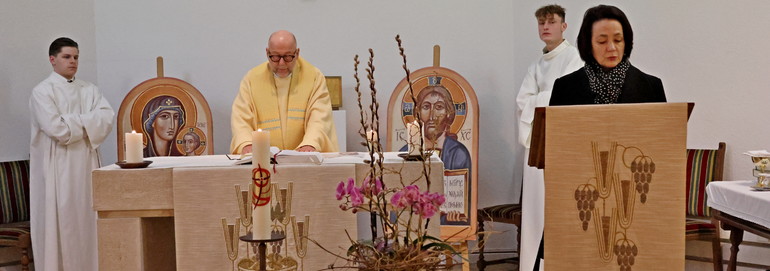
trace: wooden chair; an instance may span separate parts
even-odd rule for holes
[[[519,264],[520,244],[522,212],[521,195],[520,196],[518,204],[507,204],[497,205],[479,209],[477,217],[478,229],[478,239],[479,255],[477,263],[477,268],[480,270],[484,270],[486,266],[507,263]],[[486,262],[484,254],[485,242],[484,222],[496,222],[516,225],[517,229],[517,245],[516,256],[512,257],[494,260]]]
[[[0,254],[7,256],[16,255],[18,260],[10,259],[10,262],[0,262],[0,266],[21,264],[22,270],[28,271],[31,260],[30,256],[31,248],[29,206],[29,160],[21,160],[23,161],[0,162]]]
[[[721,181],[723,177],[723,170],[726,144],[720,141],[718,149],[687,149],[687,197],[686,240],[707,240],[712,242],[712,257],[710,261],[713,263],[715,271],[722,271],[722,255],[719,231],[718,222],[712,221],[710,208],[706,204],[706,186],[713,181]],[[690,256],[686,256],[686,260],[708,261],[708,258]]]

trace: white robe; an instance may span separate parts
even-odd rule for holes
[[[39,271],[58,270],[89,271],[98,269],[96,221],[96,214],[92,205],[92,193],[91,170],[100,167],[98,148],[111,131],[115,112],[94,84],[77,79],[70,83],[62,76],[54,72],[34,88],[30,100],[31,126],[30,161],[30,186],[31,230],[35,267]]]
[[[521,270],[532,270],[537,256],[544,225],[544,180],[543,171],[533,167],[529,167],[527,161],[529,154],[531,138],[532,124],[535,108],[548,106],[554,81],[560,77],[573,72],[584,66],[577,49],[565,40],[558,46],[549,52],[542,55],[539,60],[530,66],[521,87],[517,97],[518,112],[520,117],[519,124],[519,142],[525,147],[523,171],[521,244],[520,261]]]

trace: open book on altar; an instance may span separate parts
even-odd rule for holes
[[[320,152],[301,152],[293,150],[280,150],[278,147],[272,146],[270,147],[271,157],[271,163],[280,164],[321,164],[323,161],[323,157]],[[235,165],[250,164],[252,163],[252,153],[247,153],[242,155],[236,160]]]

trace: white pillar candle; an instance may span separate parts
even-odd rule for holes
[[[407,141],[408,149],[408,155],[420,155],[420,131],[418,122],[416,121],[407,124],[408,142]]]
[[[252,164],[255,168],[259,165],[264,168],[270,168],[270,132],[259,129],[252,132]]]
[[[271,239],[271,234],[270,201],[272,193],[271,189],[270,152],[270,138],[269,131],[265,131],[259,130],[252,132],[252,163],[254,168],[252,172],[252,184],[253,188],[252,201],[252,237],[255,239]]]
[[[142,134],[134,131],[130,133],[125,133],[124,141],[125,143],[125,163],[139,163],[143,161],[142,145]]]

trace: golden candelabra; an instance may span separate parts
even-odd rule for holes
[[[267,261],[267,270],[296,271],[300,265],[297,260],[303,261],[307,253],[307,247],[310,224],[310,218],[307,214],[304,221],[297,222],[291,211],[293,188],[293,182],[288,182],[288,188],[282,188],[274,183],[272,189],[275,201],[271,202],[271,210],[272,230],[285,234],[288,238],[270,245],[273,249],[265,254]],[[222,222],[227,256],[231,263],[233,269],[244,271],[258,270],[258,255],[255,247],[250,249],[247,244],[245,257],[238,258],[241,248],[239,239],[242,226],[245,232],[250,232],[252,225],[251,201],[249,196],[253,192],[251,186],[249,191],[241,190],[241,185],[235,185],[236,199],[240,217],[235,218],[235,224],[227,224],[227,218],[222,218]],[[291,240],[296,248],[296,253],[289,253],[288,245],[290,241],[288,236],[292,236]],[[292,235],[288,234],[288,225],[291,225]],[[254,256],[250,255],[249,250],[254,250]],[[286,247],[283,251],[282,246]]]

